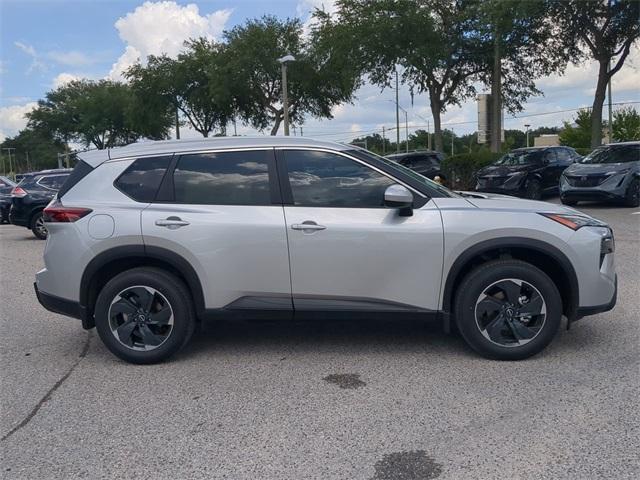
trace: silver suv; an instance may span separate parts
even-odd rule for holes
[[[49,310],[81,319],[85,330],[95,326],[103,342],[117,356],[132,363],[152,363],[168,358],[187,343],[200,320],[221,316],[326,319],[337,317],[436,318],[448,332],[454,325],[472,348],[486,357],[511,360],[527,358],[549,345],[565,315],[571,321],[613,308],[616,298],[613,231],[605,224],[570,208],[541,202],[508,198],[475,198],[461,196],[396,163],[351,146],[291,137],[234,138],[140,143],[121,148],[83,153],[70,178],[43,214],[50,235],[44,252],[45,268],[36,274],[36,293],[41,304]]]

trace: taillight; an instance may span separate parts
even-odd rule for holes
[[[93,211],[92,209],[79,207],[66,207],[58,200],[56,200],[43,210],[43,219],[45,222],[56,223],[54,222],[63,223],[72,223],[82,218]]]
[[[28,193],[22,188],[18,186],[15,186],[11,192],[11,196],[17,198],[21,198],[25,197]]]

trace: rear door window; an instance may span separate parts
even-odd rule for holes
[[[162,156],[160,157],[151,157],[136,159],[116,180],[113,185],[126,195],[138,202],[151,203],[155,198],[156,194],[173,156]]]
[[[273,161],[273,150],[258,150],[254,151],[222,152],[182,155],[178,161],[173,174],[173,179],[175,203],[187,204],[220,205],[271,205],[270,174],[269,164]]]

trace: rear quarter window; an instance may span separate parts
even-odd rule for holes
[[[133,162],[114,182],[114,186],[123,193],[138,202],[150,203],[154,201],[155,197],[166,171],[170,164],[172,156],[140,158]]]
[[[68,177],[58,192],[58,198],[61,198],[72,188],[89,173],[94,169],[90,165],[83,161],[78,161],[74,169]]]
[[[68,174],[62,174],[58,175],[46,175],[39,178],[36,183],[41,186],[51,190],[59,190],[63,185],[69,176]]]

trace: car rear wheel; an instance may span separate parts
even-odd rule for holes
[[[38,239],[44,240],[48,237],[48,232],[43,219],[43,212],[41,211],[35,214],[31,219],[30,228],[32,232]]]
[[[544,349],[553,339],[559,327],[562,314],[562,304],[560,295],[553,281],[543,272],[531,264],[515,260],[499,260],[484,264],[470,272],[457,289],[455,305],[455,315],[458,328],[465,341],[478,353],[488,358],[503,360],[518,360],[528,358]]]
[[[542,190],[541,183],[535,179],[531,179],[527,181],[525,189],[525,198],[535,200],[540,200],[542,196]]]
[[[636,178],[630,182],[627,191],[625,201],[625,205],[631,207],[636,207],[640,206],[640,179]]]
[[[195,327],[195,315],[190,294],[182,281],[163,270],[152,268],[136,268],[119,274],[109,281],[101,291],[96,302],[95,313],[95,322],[98,333],[103,342],[112,353],[129,363],[146,364],[161,362],[177,352],[190,340]]]

